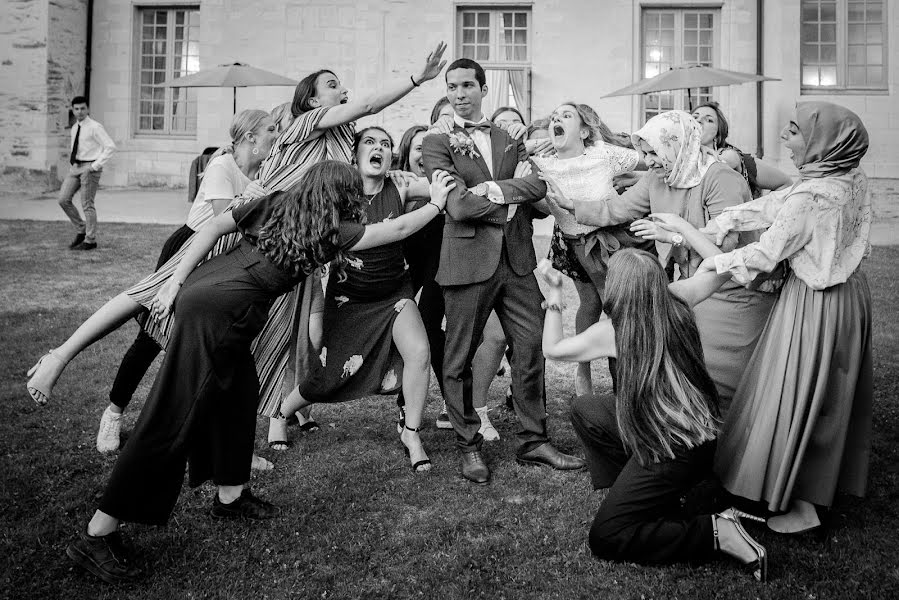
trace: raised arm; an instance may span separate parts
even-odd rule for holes
[[[456,187],[456,183],[450,174],[443,171],[435,171],[430,186],[430,192],[431,200],[418,209],[390,220],[375,224],[366,226],[363,236],[359,240],[350,250],[354,251],[363,250],[402,240],[423,227],[440,213],[446,205],[448,194]]]
[[[425,171],[427,176],[432,179],[435,172],[439,170],[447,172],[454,178],[456,185],[450,192],[447,199],[446,212],[456,221],[479,221],[493,223],[499,225],[505,224],[508,207],[491,202],[486,197],[473,194],[467,188],[463,179],[458,172],[453,161],[447,139],[443,134],[432,134],[425,137],[422,146],[422,152]]]
[[[404,76],[401,80],[381,91],[359,99],[335,106],[318,122],[317,129],[326,129],[354,121],[362,117],[376,114],[405,96],[421,84],[434,78],[441,72],[446,63],[442,58],[447,45],[441,41],[427,57],[422,71],[417,75]]]

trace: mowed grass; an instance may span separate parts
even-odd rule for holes
[[[491,391],[491,415],[504,440],[484,447],[495,478],[488,487],[475,487],[460,479],[452,434],[433,428],[438,403],[429,406],[423,439],[435,467],[428,476],[411,474],[394,427],[394,399],[381,397],[315,408],[322,431],[302,436],[293,431],[295,446],[280,454],[267,449],[265,419],[258,420],[257,451],[275,462],[276,471],[252,475],[255,492],[283,507],[282,517],[263,523],[219,522],[207,516],[214,488],[184,489],[168,527],[125,526],[124,534],[133,541],[147,574],[140,582],[121,589],[106,585],[70,565],[64,550],[93,513],[115,459],[95,451],[95,430],[120,359],[138,329],[133,322],[86,350],[67,368],[48,407],[37,407],[26,394],[24,373],[44,351],[58,344],[104,301],[150,272],[170,226],[103,224],[98,251],[78,254],[67,250],[71,229],[64,223],[0,221],[0,263],[2,267],[0,369],[3,417],[0,421],[0,597],[11,598],[761,598],[899,598],[899,410],[899,309],[899,248],[877,248],[865,267],[874,294],[876,394],[869,494],[864,500],[840,495],[819,533],[789,538],[751,527],[771,554],[771,582],[758,584],[732,562],[723,560],[699,566],[652,567],[594,560],[584,546],[587,530],[604,492],[592,492],[586,472],[565,474],[515,464],[515,418],[499,406],[509,377],[496,378]],[[562,450],[581,452],[566,415],[573,390],[573,366],[549,364],[547,374],[551,437]],[[126,415],[125,431],[132,427],[157,369],[155,364]],[[594,365],[597,390],[610,389],[605,364]],[[565,327],[571,332],[576,299],[570,287]]]

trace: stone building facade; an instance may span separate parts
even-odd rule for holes
[[[3,4],[2,61],[0,65],[0,159],[6,167],[60,173],[66,166],[69,118],[67,100],[84,90],[89,45],[91,114],[104,124],[119,148],[102,181],[107,185],[185,185],[190,160],[205,147],[225,143],[232,107],[232,89],[159,90],[157,83],[181,72],[239,61],[297,79],[318,68],[331,68],[356,97],[418,72],[426,54],[440,39],[449,43],[449,59],[468,53],[488,64],[505,100],[516,102],[532,118],[546,116],[559,102],[574,100],[593,105],[613,130],[631,131],[639,127],[654,106],[686,107],[683,91],[661,98],[601,96],[674,64],[697,61],[732,70],[756,73],[760,8],[763,73],[781,80],[763,84],[761,140],[758,133],[756,84],[706,89],[731,118],[731,142],[791,169],[778,136],[797,99],[829,99],[855,110],[867,124],[873,141],[864,166],[872,177],[899,177],[899,7],[887,0],[270,0],[21,0]],[[441,78],[426,84],[384,112],[362,121],[381,124],[398,137],[410,124],[426,122],[431,106],[444,91]],[[269,108],[292,98],[291,88],[239,88],[236,108]]]

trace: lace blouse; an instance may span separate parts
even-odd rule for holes
[[[724,254],[714,256],[718,273],[730,272],[737,281],[746,284],[759,274],[772,271],[780,260],[788,259],[794,273],[812,289],[821,290],[845,282],[858,267],[870,250],[869,238],[872,219],[872,207],[867,191],[867,177],[861,169],[856,168],[843,175],[805,179],[789,189],[773,192],[756,200],[724,209],[714,221],[724,231],[749,231],[767,228],[758,241]]]
[[[613,191],[613,176],[634,169],[639,161],[639,154],[636,150],[599,142],[587,147],[584,154],[573,158],[561,159],[556,156],[536,157],[532,159],[542,172],[550,176],[556,181],[568,199],[589,202],[601,200]],[[594,231],[597,227],[579,224],[571,213],[547,198],[546,202],[562,232],[568,235],[583,235]]]

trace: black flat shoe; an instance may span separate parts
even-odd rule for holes
[[[256,497],[250,492],[249,488],[244,488],[237,500],[226,504],[221,502],[216,492],[210,513],[214,518],[231,519],[246,519],[263,520],[273,518],[279,514],[280,510],[277,506]]]
[[[127,549],[117,531],[103,536],[91,536],[86,533],[81,533],[79,539],[68,546],[66,550],[67,556],[82,568],[96,576],[105,582],[113,584],[133,581],[142,575],[142,571],[131,564],[131,551]]]

